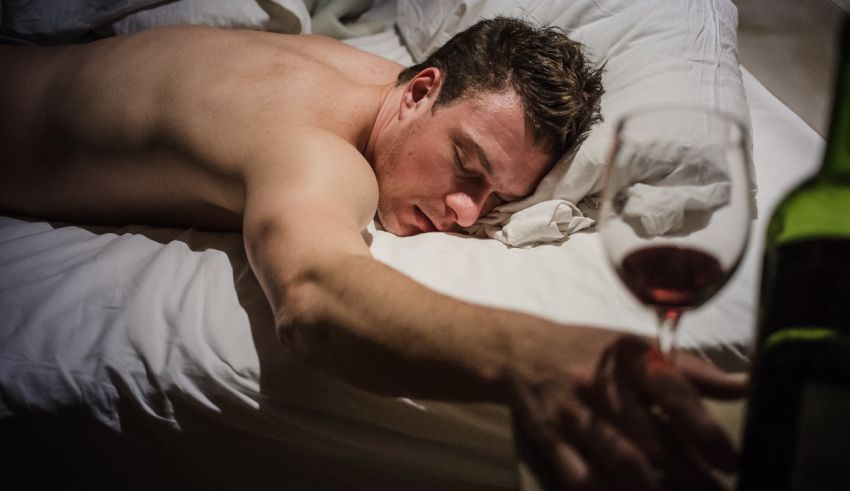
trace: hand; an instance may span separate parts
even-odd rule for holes
[[[586,330],[582,337],[570,336],[569,346],[551,339],[549,345],[557,349],[535,349],[535,370],[524,372],[529,376],[515,379],[515,409],[518,422],[524,435],[542,454],[559,483],[569,489],[722,489],[708,471],[713,468],[729,471],[735,468],[737,456],[732,443],[701,403],[701,397],[738,398],[746,392],[746,380],[726,374],[715,367],[685,352],[677,352],[676,367],[669,364],[649,342],[633,336],[623,336],[600,330]],[[558,350],[560,362],[557,367],[545,361]]]

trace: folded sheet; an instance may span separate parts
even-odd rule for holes
[[[595,222],[592,218],[584,216],[577,206],[565,200],[549,200],[541,202],[507,215],[491,214],[479,220],[476,224],[467,228],[468,232],[475,236],[492,238],[514,247],[530,246],[543,242],[552,242],[560,240],[564,237],[593,226]]]

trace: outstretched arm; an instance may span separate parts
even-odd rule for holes
[[[700,394],[688,380],[689,374],[713,391],[735,394],[742,388],[700,365],[689,372],[678,371],[653,358],[647,344],[635,338],[624,338],[611,331],[560,325],[529,315],[470,304],[436,293],[372,258],[360,232],[373,216],[377,191],[370,169],[353,147],[332,138],[323,138],[320,143],[288,146],[286,156],[304,162],[295,170],[270,165],[246,179],[245,239],[249,258],[273,308],[280,340],[305,360],[352,383],[381,394],[460,401],[486,401],[510,404],[531,439],[542,449],[564,483],[582,487],[612,480],[631,489],[650,489],[658,485],[655,470],[677,456],[689,482],[694,474],[707,478],[702,461],[728,469],[735,462],[731,444],[698,402]],[[656,406],[671,417],[662,424],[653,419],[650,407]],[[320,163],[333,161],[332,172]]]
[[[330,136],[308,149],[302,144],[287,147],[287,160],[304,151],[298,172],[271,165],[253,181],[247,181],[244,229],[249,259],[273,307],[280,339],[301,357],[362,387],[381,393],[458,400],[494,400],[502,396],[503,370],[516,348],[508,338],[521,315],[505,312],[488,319],[484,309],[442,296],[373,259],[361,233],[374,214],[378,188],[367,162],[349,145]],[[331,170],[316,162],[333,162]]]

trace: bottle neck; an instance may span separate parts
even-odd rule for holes
[[[838,63],[830,128],[822,167],[818,175],[819,178],[840,178],[844,180],[850,180],[850,14],[844,20]]]

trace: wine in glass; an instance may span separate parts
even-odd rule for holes
[[[692,106],[655,107],[629,113],[619,120],[606,171],[599,223],[601,237],[607,258],[628,290],[642,303],[656,310],[659,322],[658,341],[661,352],[669,357],[676,343],[676,329],[682,313],[703,304],[722,288],[739,264],[747,243],[753,210],[750,171],[749,136],[744,125],[733,116],[707,108]]]

